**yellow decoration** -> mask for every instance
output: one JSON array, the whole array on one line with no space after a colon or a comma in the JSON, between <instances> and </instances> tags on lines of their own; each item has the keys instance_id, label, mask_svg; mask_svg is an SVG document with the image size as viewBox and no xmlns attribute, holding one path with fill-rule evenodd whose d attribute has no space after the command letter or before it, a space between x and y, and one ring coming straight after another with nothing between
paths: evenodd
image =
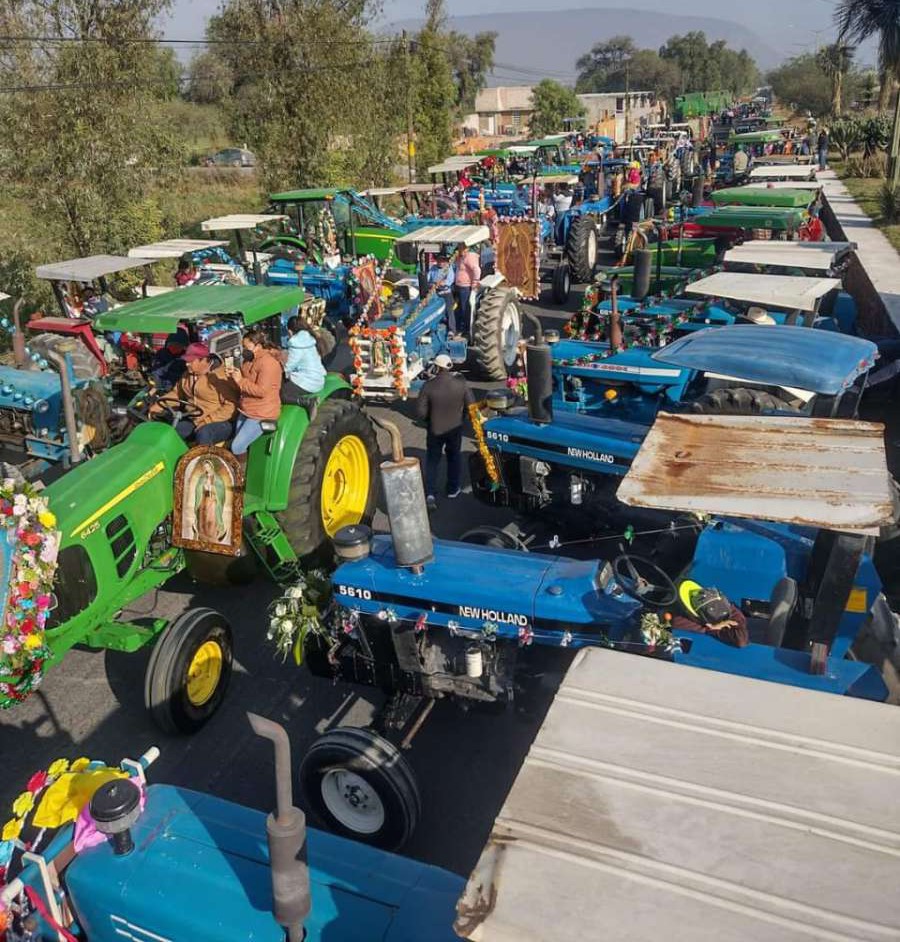
<instances>
[{"instance_id":1,"label":"yellow decoration","mask_svg":"<svg viewBox=\"0 0 900 942\"><path fill-rule=\"evenodd\" d=\"M62 758L54 761L48 768L48 775L55 778L61 775L69 770L69 760Z\"/></svg>"},{"instance_id":2,"label":"yellow decoration","mask_svg":"<svg viewBox=\"0 0 900 942\"><path fill-rule=\"evenodd\" d=\"M45 528L50 529L56 526L57 521L55 516L50 510L46 510L39 513L38 518L40 522Z\"/></svg>"},{"instance_id":3,"label":"yellow decoration","mask_svg":"<svg viewBox=\"0 0 900 942\"><path fill-rule=\"evenodd\" d=\"M88 768L91 760L86 757L81 757L76 759L71 763L70 770L72 772L80 772Z\"/></svg>"},{"instance_id":4,"label":"yellow decoration","mask_svg":"<svg viewBox=\"0 0 900 942\"><path fill-rule=\"evenodd\" d=\"M26 650L34 650L40 648L43 644L43 636L39 634L31 634L26 637L23 646Z\"/></svg>"},{"instance_id":5,"label":"yellow decoration","mask_svg":"<svg viewBox=\"0 0 900 942\"><path fill-rule=\"evenodd\" d=\"M18 817L22 817L32 810L34 803L34 797L32 793L27 791L20 794L13 803L12 808L13 814Z\"/></svg>"},{"instance_id":6,"label":"yellow decoration","mask_svg":"<svg viewBox=\"0 0 900 942\"><path fill-rule=\"evenodd\" d=\"M21 819L15 818L9 820L4 826L0 837L4 841L10 841L18 839L22 829L23 823Z\"/></svg>"},{"instance_id":7,"label":"yellow decoration","mask_svg":"<svg viewBox=\"0 0 900 942\"><path fill-rule=\"evenodd\" d=\"M81 810L87 805L96 790L108 781L127 778L128 774L120 770L108 768L100 768L75 773L67 772L61 775L44 793L32 821L34 826L40 828L56 828L76 819Z\"/></svg>"},{"instance_id":8,"label":"yellow decoration","mask_svg":"<svg viewBox=\"0 0 900 942\"><path fill-rule=\"evenodd\" d=\"M845 609L847 612L860 614L865 613L868 609L867 591L865 587L855 586L851 589Z\"/></svg>"},{"instance_id":9,"label":"yellow decoration","mask_svg":"<svg viewBox=\"0 0 900 942\"><path fill-rule=\"evenodd\" d=\"M484 464L487 475L494 485L500 485L500 473L493 455L487 444L483 429L485 418L480 408L486 406L485 401L468 405L468 410L478 450Z\"/></svg>"}]
</instances>

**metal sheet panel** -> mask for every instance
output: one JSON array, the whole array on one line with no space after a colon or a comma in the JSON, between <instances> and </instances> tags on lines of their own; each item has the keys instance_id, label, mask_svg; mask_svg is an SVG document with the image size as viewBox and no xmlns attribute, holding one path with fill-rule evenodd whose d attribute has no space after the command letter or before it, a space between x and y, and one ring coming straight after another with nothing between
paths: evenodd
<instances>
[{"instance_id":1,"label":"metal sheet panel","mask_svg":"<svg viewBox=\"0 0 900 942\"><path fill-rule=\"evenodd\" d=\"M799 524L845 532L878 535L880 528L893 522L896 510L885 454L882 425L849 420L767 416L673 415L660 413L618 491L617 498L627 505Z\"/></svg>"},{"instance_id":2,"label":"metal sheet panel","mask_svg":"<svg viewBox=\"0 0 900 942\"><path fill-rule=\"evenodd\" d=\"M185 254L228 245L227 240L189 239L172 239L136 247L129 250L129 257L155 260L171 258L179 258Z\"/></svg>"},{"instance_id":3,"label":"metal sheet panel","mask_svg":"<svg viewBox=\"0 0 900 942\"><path fill-rule=\"evenodd\" d=\"M448 226L427 226L416 229L399 237L395 242L400 243L411 243L422 244L427 243L475 245L490 240L490 233L488 227L484 226L464 225L450 225Z\"/></svg>"},{"instance_id":4,"label":"metal sheet panel","mask_svg":"<svg viewBox=\"0 0 900 942\"><path fill-rule=\"evenodd\" d=\"M790 267L818 270L825 272L832 268L843 255L856 248L856 244L848 242L787 242L763 240L752 240L729 250L724 255L724 263L733 263Z\"/></svg>"},{"instance_id":5,"label":"metal sheet panel","mask_svg":"<svg viewBox=\"0 0 900 942\"><path fill-rule=\"evenodd\" d=\"M841 287L841 280L830 278L804 277L785 275L760 275L752 273L719 272L689 284L685 289L685 294L722 298L788 310L814 312L822 298L830 291Z\"/></svg>"},{"instance_id":6,"label":"metal sheet panel","mask_svg":"<svg viewBox=\"0 0 900 942\"><path fill-rule=\"evenodd\" d=\"M201 223L202 231L223 231L252 229L265 224L288 219L288 215L239 213L208 219Z\"/></svg>"},{"instance_id":7,"label":"metal sheet panel","mask_svg":"<svg viewBox=\"0 0 900 942\"><path fill-rule=\"evenodd\" d=\"M151 263L151 256L129 252L129 256L99 255L41 265L36 268L36 275L39 279L53 281L68 281L91 282L101 277L118 272L138 268Z\"/></svg>"},{"instance_id":8,"label":"metal sheet panel","mask_svg":"<svg viewBox=\"0 0 900 942\"><path fill-rule=\"evenodd\" d=\"M900 935L900 820L895 790L900 767L900 713L896 707L784 686L601 649L589 649L576 656L508 796L458 907L457 932L473 942L579 942L601 938L637 942L806 942L897 939Z\"/></svg>"}]
</instances>

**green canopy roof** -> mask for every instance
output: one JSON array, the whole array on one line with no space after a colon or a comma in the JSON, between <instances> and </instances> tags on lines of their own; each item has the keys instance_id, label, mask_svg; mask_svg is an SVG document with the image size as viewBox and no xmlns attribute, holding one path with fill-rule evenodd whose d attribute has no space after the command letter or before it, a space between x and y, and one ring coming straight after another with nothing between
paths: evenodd
<instances>
[{"instance_id":1,"label":"green canopy roof","mask_svg":"<svg viewBox=\"0 0 900 942\"><path fill-rule=\"evenodd\" d=\"M760 207L805 208L816 198L816 192L807 190L783 188L774 189L739 187L730 187L712 192L712 200L718 206L732 205Z\"/></svg>"},{"instance_id":2,"label":"green canopy roof","mask_svg":"<svg viewBox=\"0 0 900 942\"><path fill-rule=\"evenodd\" d=\"M730 135L730 141L736 144L776 143L784 140L784 136L781 130L759 130Z\"/></svg>"},{"instance_id":3,"label":"green canopy roof","mask_svg":"<svg viewBox=\"0 0 900 942\"><path fill-rule=\"evenodd\" d=\"M696 217L697 223L704 227L757 229L779 231L789 231L800 227L806 215L804 210L793 208L782 208L747 206L723 206L710 213Z\"/></svg>"},{"instance_id":4,"label":"green canopy roof","mask_svg":"<svg viewBox=\"0 0 900 942\"><path fill-rule=\"evenodd\" d=\"M240 315L246 327L299 306L306 296L302 288L218 285L207 285L180 289L161 295L132 302L100 315L94 322L101 331L127 331L137 333L169 333L175 330L180 322L226 315Z\"/></svg>"},{"instance_id":5,"label":"green canopy roof","mask_svg":"<svg viewBox=\"0 0 900 942\"><path fill-rule=\"evenodd\" d=\"M342 188L309 188L307 189L300 189L271 194L269 196L269 200L273 202L287 202L320 201L334 198L339 194L349 192L349 190Z\"/></svg>"}]
</instances>

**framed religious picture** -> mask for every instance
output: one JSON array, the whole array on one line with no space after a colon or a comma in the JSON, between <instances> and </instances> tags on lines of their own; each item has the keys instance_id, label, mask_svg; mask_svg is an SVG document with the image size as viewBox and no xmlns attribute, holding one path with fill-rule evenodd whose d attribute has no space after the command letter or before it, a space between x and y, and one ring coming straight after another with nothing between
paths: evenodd
<instances>
[{"instance_id":1,"label":"framed religious picture","mask_svg":"<svg viewBox=\"0 0 900 942\"><path fill-rule=\"evenodd\" d=\"M497 270L503 274L509 287L516 287L524 300L536 300L540 293L540 222L532 219L500 219L497 249Z\"/></svg>"},{"instance_id":2,"label":"framed religious picture","mask_svg":"<svg viewBox=\"0 0 900 942\"><path fill-rule=\"evenodd\" d=\"M230 451L215 445L205 445L192 448L179 461L174 474L173 545L188 549L227 555L237 555L241 549L244 475L240 463Z\"/></svg>"}]
</instances>

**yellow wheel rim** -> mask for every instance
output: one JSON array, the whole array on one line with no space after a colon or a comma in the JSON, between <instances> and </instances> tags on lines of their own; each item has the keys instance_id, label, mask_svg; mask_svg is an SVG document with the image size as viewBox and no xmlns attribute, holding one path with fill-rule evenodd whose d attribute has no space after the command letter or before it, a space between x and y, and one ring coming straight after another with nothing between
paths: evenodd
<instances>
[{"instance_id":1,"label":"yellow wheel rim","mask_svg":"<svg viewBox=\"0 0 900 942\"><path fill-rule=\"evenodd\" d=\"M188 668L186 684L186 690L188 699L193 706L200 707L207 703L212 697L218 687L222 675L223 665L223 653L220 644L213 640L208 640L198 648Z\"/></svg>"},{"instance_id":2,"label":"yellow wheel rim","mask_svg":"<svg viewBox=\"0 0 900 942\"><path fill-rule=\"evenodd\" d=\"M333 536L341 527L360 522L364 515L369 495L371 470L366 446L358 436L348 434L338 441L328 458L323 479L321 497L321 513L324 529L329 536Z\"/></svg>"}]
</instances>

